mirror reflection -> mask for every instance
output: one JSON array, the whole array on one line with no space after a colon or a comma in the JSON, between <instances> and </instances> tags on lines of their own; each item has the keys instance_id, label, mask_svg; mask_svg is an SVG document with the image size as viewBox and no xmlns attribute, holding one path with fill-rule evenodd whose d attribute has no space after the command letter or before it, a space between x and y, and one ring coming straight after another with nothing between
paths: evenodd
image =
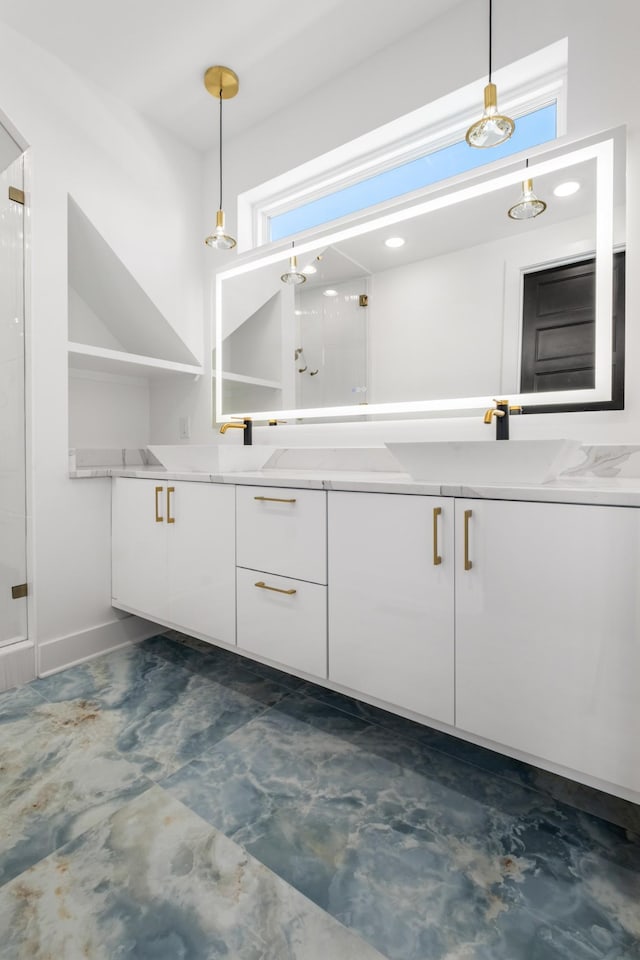
<instances>
[{"instance_id":1,"label":"mirror reflection","mask_svg":"<svg viewBox=\"0 0 640 960\"><path fill-rule=\"evenodd\" d=\"M222 360L216 375L222 375L222 415L261 411L308 410L430 400L593 388L595 380L595 253L597 244L596 159L592 157L562 168L536 174L531 185L523 165L522 180L421 215L297 254L297 269L306 279L294 285L281 281L289 261L280 260L225 279L221 286ZM624 245L624 191L619 184L614 199L614 245ZM525 200L524 214L531 187L540 213L528 219L513 219L508 212Z\"/></svg>"}]
</instances>

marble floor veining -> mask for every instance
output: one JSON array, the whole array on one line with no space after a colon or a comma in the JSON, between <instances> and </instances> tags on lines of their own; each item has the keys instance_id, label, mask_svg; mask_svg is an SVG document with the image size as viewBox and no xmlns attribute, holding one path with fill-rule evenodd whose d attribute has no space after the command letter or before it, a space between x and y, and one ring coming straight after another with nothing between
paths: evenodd
<instances>
[{"instance_id":1,"label":"marble floor veining","mask_svg":"<svg viewBox=\"0 0 640 960\"><path fill-rule=\"evenodd\" d=\"M519 960L640 960L640 814L635 807L200 642L169 633L0 695L0 958L8 960L112 960L117 957L168 960Z\"/></svg>"}]
</instances>

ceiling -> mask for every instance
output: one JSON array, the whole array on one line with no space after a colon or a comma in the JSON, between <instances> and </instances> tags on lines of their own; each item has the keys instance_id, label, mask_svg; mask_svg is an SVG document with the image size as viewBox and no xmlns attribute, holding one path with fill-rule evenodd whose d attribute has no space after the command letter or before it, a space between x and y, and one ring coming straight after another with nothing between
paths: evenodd
<instances>
[{"instance_id":1,"label":"ceiling","mask_svg":"<svg viewBox=\"0 0 640 960\"><path fill-rule=\"evenodd\" d=\"M325 82L327 74L337 76L462 2L458 0L257 0L181 0L111 0L107 3L89 0L0 0L0 19L65 62L77 72L169 130L196 149L205 150L217 143L216 117L201 79L207 66L219 63L232 67L240 77L240 94L231 109L225 111L225 135L231 138L280 109L284 103L301 98Z\"/></svg>"}]
</instances>

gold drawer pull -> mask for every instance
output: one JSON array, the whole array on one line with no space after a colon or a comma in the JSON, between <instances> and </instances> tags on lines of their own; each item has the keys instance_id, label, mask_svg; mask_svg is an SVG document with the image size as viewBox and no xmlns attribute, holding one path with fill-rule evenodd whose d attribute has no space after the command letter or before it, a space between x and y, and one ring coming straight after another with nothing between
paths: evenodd
<instances>
[{"instance_id":1,"label":"gold drawer pull","mask_svg":"<svg viewBox=\"0 0 640 960\"><path fill-rule=\"evenodd\" d=\"M160 485L155 488L155 522L163 522L164 518L160 515L159 508L159 494L162 493L163 489Z\"/></svg>"},{"instance_id":2,"label":"gold drawer pull","mask_svg":"<svg viewBox=\"0 0 640 960\"><path fill-rule=\"evenodd\" d=\"M433 509L433 565L440 565L442 562L442 557L438 553L438 518L442 513L442 507L437 507Z\"/></svg>"},{"instance_id":3,"label":"gold drawer pull","mask_svg":"<svg viewBox=\"0 0 640 960\"><path fill-rule=\"evenodd\" d=\"M296 502L296 498L280 498L261 496L254 496L254 500L259 501L267 502L294 503Z\"/></svg>"},{"instance_id":4,"label":"gold drawer pull","mask_svg":"<svg viewBox=\"0 0 640 960\"><path fill-rule=\"evenodd\" d=\"M283 589L270 586L266 585L263 581L259 581L255 583L256 587L275 592L291 596L297 593L297 589Z\"/></svg>"},{"instance_id":5,"label":"gold drawer pull","mask_svg":"<svg viewBox=\"0 0 640 960\"><path fill-rule=\"evenodd\" d=\"M167 487L167 523L171 524L175 523L175 518L171 516L171 494L175 492L175 487Z\"/></svg>"},{"instance_id":6,"label":"gold drawer pull","mask_svg":"<svg viewBox=\"0 0 640 960\"><path fill-rule=\"evenodd\" d=\"M464 571L471 571L473 564L469 557L469 523L472 516L472 510L464 510Z\"/></svg>"}]
</instances>

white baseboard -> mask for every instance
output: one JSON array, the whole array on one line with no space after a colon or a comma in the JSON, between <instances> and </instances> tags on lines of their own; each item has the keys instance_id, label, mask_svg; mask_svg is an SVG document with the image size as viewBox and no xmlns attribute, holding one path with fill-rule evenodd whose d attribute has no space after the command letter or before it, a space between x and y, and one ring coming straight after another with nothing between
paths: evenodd
<instances>
[{"instance_id":1,"label":"white baseboard","mask_svg":"<svg viewBox=\"0 0 640 960\"><path fill-rule=\"evenodd\" d=\"M77 633L40 643L38 651L38 677L44 677L80 663L90 660L105 653L165 632L166 628L135 616L129 616Z\"/></svg>"},{"instance_id":2,"label":"white baseboard","mask_svg":"<svg viewBox=\"0 0 640 960\"><path fill-rule=\"evenodd\" d=\"M34 645L32 641L25 640L0 648L0 692L4 691L29 682L35 678L36 674Z\"/></svg>"}]
</instances>

